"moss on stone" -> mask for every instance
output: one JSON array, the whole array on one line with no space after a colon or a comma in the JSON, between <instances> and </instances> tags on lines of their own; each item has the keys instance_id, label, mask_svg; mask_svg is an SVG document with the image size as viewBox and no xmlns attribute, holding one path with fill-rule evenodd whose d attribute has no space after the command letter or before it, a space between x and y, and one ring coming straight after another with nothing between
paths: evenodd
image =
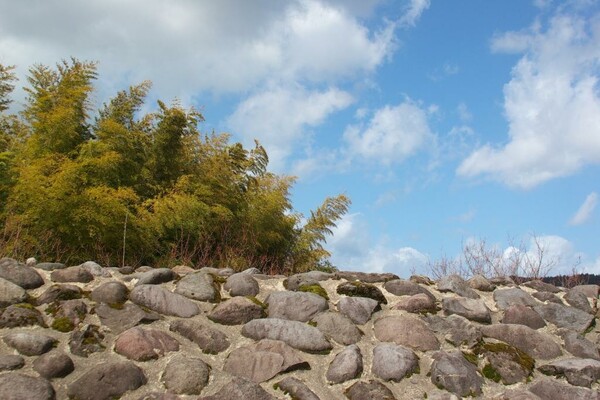
<instances>
[{"instance_id":1,"label":"moss on stone","mask_svg":"<svg viewBox=\"0 0 600 400\"><path fill-rule=\"evenodd\" d=\"M470 363L476 366L478 365L478 355L473 353L463 351L462 354L465 359Z\"/></svg>"},{"instance_id":2,"label":"moss on stone","mask_svg":"<svg viewBox=\"0 0 600 400\"><path fill-rule=\"evenodd\" d=\"M124 304L126 303L120 303L116 302L118 303L108 303L108 306L113 309L117 310L121 310L124 309Z\"/></svg>"},{"instance_id":3,"label":"moss on stone","mask_svg":"<svg viewBox=\"0 0 600 400\"><path fill-rule=\"evenodd\" d=\"M483 376L494 381L494 382L499 383L502 378L501 376L496 370L490 363L488 363L483 367L482 372Z\"/></svg>"},{"instance_id":4,"label":"moss on stone","mask_svg":"<svg viewBox=\"0 0 600 400\"><path fill-rule=\"evenodd\" d=\"M490 352L493 353L498 353L502 352L510 355L512 360L520 365L530 373L532 372L535 366L535 360L530 356L526 353L514 347L504 343L483 343L477 350L478 353Z\"/></svg>"},{"instance_id":5,"label":"moss on stone","mask_svg":"<svg viewBox=\"0 0 600 400\"><path fill-rule=\"evenodd\" d=\"M313 327L317 327L317 322L315 321L308 321L307 324Z\"/></svg>"},{"instance_id":6,"label":"moss on stone","mask_svg":"<svg viewBox=\"0 0 600 400\"><path fill-rule=\"evenodd\" d=\"M259 306L265 310L268 308L268 305L262 302L255 297L253 296L245 296L246 298L255 304L259 305Z\"/></svg>"},{"instance_id":7,"label":"moss on stone","mask_svg":"<svg viewBox=\"0 0 600 400\"><path fill-rule=\"evenodd\" d=\"M329 299L327 292L323 287L318 284L314 283L316 284L305 285L301 285L298 289L298 291L312 293L318 295L322 297L326 300L330 300Z\"/></svg>"},{"instance_id":8,"label":"moss on stone","mask_svg":"<svg viewBox=\"0 0 600 400\"><path fill-rule=\"evenodd\" d=\"M35 308L32 304L26 303L19 303L14 305L16 307L25 309L34 310Z\"/></svg>"},{"instance_id":9,"label":"moss on stone","mask_svg":"<svg viewBox=\"0 0 600 400\"><path fill-rule=\"evenodd\" d=\"M72 321L67 317L56 317L52 323L51 328L58 331L63 332L69 332L73 330L74 329L74 325Z\"/></svg>"}]
</instances>

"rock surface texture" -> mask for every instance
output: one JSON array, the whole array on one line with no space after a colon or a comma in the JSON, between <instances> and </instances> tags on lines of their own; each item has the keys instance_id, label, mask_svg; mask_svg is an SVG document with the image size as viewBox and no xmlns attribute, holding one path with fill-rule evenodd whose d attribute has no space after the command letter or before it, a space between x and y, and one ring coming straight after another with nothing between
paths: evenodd
<instances>
[{"instance_id":1,"label":"rock surface texture","mask_svg":"<svg viewBox=\"0 0 600 400\"><path fill-rule=\"evenodd\" d=\"M0 399L94 399L157 400L218 399L229 400L298 399L302 400L441 399L600 399L600 325L596 323L599 288L592 284L565 290L536 281L518 286L511 280L476 277L468 281L452 275L436 282L420 276L405 280L391 274L335 273L310 272L286 277L262 275L256 268L236 273L230 269L176 267L172 271L162 268L117 269L88 262L75 267L53 263L36 264L0 258Z\"/></svg>"}]
</instances>

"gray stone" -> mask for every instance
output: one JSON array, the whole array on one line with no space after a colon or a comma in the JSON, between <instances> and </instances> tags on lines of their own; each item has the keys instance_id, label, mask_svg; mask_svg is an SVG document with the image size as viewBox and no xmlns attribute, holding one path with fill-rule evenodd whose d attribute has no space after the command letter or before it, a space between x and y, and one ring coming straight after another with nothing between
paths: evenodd
<instances>
[{"instance_id":1,"label":"gray stone","mask_svg":"<svg viewBox=\"0 0 600 400\"><path fill-rule=\"evenodd\" d=\"M424 294L429 297L432 301L436 302L436 299L430 291L422 287L416 283L402 279L396 279L384 283L383 287L389 292L395 295L400 296L411 296L419 294Z\"/></svg>"},{"instance_id":2,"label":"gray stone","mask_svg":"<svg viewBox=\"0 0 600 400\"><path fill-rule=\"evenodd\" d=\"M445 389L462 397L480 395L482 392L483 379L478 373L476 366L467 361L461 352L457 351L450 353L440 351L433 355L434 362L431 367L431 382L439 388Z\"/></svg>"},{"instance_id":3,"label":"gray stone","mask_svg":"<svg viewBox=\"0 0 600 400\"><path fill-rule=\"evenodd\" d=\"M182 398L176 394L170 393L151 392L143 395L136 400L179 400Z\"/></svg>"},{"instance_id":4,"label":"gray stone","mask_svg":"<svg viewBox=\"0 0 600 400\"><path fill-rule=\"evenodd\" d=\"M591 307L587 296L582 291L576 290L569 290L564 296L563 298L569 305L589 314L593 314L594 312Z\"/></svg>"},{"instance_id":5,"label":"gray stone","mask_svg":"<svg viewBox=\"0 0 600 400\"><path fill-rule=\"evenodd\" d=\"M391 342L420 351L437 350L440 345L437 338L427 325L423 321L412 315L392 315L378 319L374 324L374 329L375 337L382 342Z\"/></svg>"},{"instance_id":6,"label":"gray stone","mask_svg":"<svg viewBox=\"0 0 600 400\"><path fill-rule=\"evenodd\" d=\"M179 342L171 336L161 330L151 329L145 329L138 327L133 327L122 333L119 336L115 341L114 348L115 352L135 361L146 361L163 356L165 353L179 350Z\"/></svg>"},{"instance_id":7,"label":"gray stone","mask_svg":"<svg viewBox=\"0 0 600 400\"><path fill-rule=\"evenodd\" d=\"M55 400L55 391L52 385L46 379L34 377L15 372L10 372L6 373L0 374L0 398L7 400Z\"/></svg>"},{"instance_id":8,"label":"gray stone","mask_svg":"<svg viewBox=\"0 0 600 400\"><path fill-rule=\"evenodd\" d=\"M336 279L345 279L350 282L354 281L358 281L370 284L375 283L381 283L400 278L398 276L392 273L370 273L354 271L339 271L334 274Z\"/></svg>"},{"instance_id":9,"label":"gray stone","mask_svg":"<svg viewBox=\"0 0 600 400\"><path fill-rule=\"evenodd\" d=\"M302 322L271 318L253 320L245 324L242 329L242 335L257 340L265 339L280 340L297 349L309 352L321 352L330 350L332 346L327 340L323 333L316 328Z\"/></svg>"},{"instance_id":10,"label":"gray stone","mask_svg":"<svg viewBox=\"0 0 600 400\"><path fill-rule=\"evenodd\" d=\"M41 294L36 300L36 302L38 305L50 303L57 301L76 299L82 298L82 290L78 286L69 284L54 284Z\"/></svg>"},{"instance_id":11,"label":"gray stone","mask_svg":"<svg viewBox=\"0 0 600 400\"><path fill-rule=\"evenodd\" d=\"M219 287L212 275L203 271L199 271L185 276L177 283L175 292L192 299L201 301L214 302L220 302L220 292Z\"/></svg>"},{"instance_id":12,"label":"gray stone","mask_svg":"<svg viewBox=\"0 0 600 400\"><path fill-rule=\"evenodd\" d=\"M533 307L540 304L533 297L526 292L519 288L508 288L506 289L499 289L495 290L493 294L493 298L496 304L499 309L504 310L513 305L523 305Z\"/></svg>"},{"instance_id":13,"label":"gray stone","mask_svg":"<svg viewBox=\"0 0 600 400\"><path fill-rule=\"evenodd\" d=\"M351 345L346 347L339 353L335 357L331 363L326 373L326 379L331 383L336 384L345 382L351 379L354 379L360 376L363 370L363 363L361 351L357 345Z\"/></svg>"},{"instance_id":14,"label":"gray stone","mask_svg":"<svg viewBox=\"0 0 600 400\"><path fill-rule=\"evenodd\" d=\"M563 355L559 345L555 343L550 335L538 331L523 325L501 324L496 325L484 326L480 328L482 333L485 337L489 337L503 341L513 346L535 358L544 359L551 359Z\"/></svg>"},{"instance_id":15,"label":"gray stone","mask_svg":"<svg viewBox=\"0 0 600 400\"><path fill-rule=\"evenodd\" d=\"M167 268L158 268L142 273L139 277L136 286L148 284L155 284L153 285L169 282L177 278L177 276L171 269Z\"/></svg>"},{"instance_id":16,"label":"gray stone","mask_svg":"<svg viewBox=\"0 0 600 400\"><path fill-rule=\"evenodd\" d=\"M443 292L452 292L460 296L473 299L478 299L480 298L479 294L469 287L468 283L466 282L458 275L453 274L443 277L438 280L437 285L438 291Z\"/></svg>"},{"instance_id":17,"label":"gray stone","mask_svg":"<svg viewBox=\"0 0 600 400\"><path fill-rule=\"evenodd\" d=\"M544 400L536 395L526 390L522 389L513 389L511 390L507 390L500 394L493 397L493 400Z\"/></svg>"},{"instance_id":18,"label":"gray stone","mask_svg":"<svg viewBox=\"0 0 600 400\"><path fill-rule=\"evenodd\" d=\"M523 305L517 304L509 307L505 310L504 315L501 322L507 324L517 324L524 325L536 330L542 328L546 326L546 322L544 320L536 311L529 307Z\"/></svg>"},{"instance_id":19,"label":"gray stone","mask_svg":"<svg viewBox=\"0 0 600 400\"><path fill-rule=\"evenodd\" d=\"M597 346L589 340L575 332L567 330L560 335L563 337L564 342L564 346L567 351L576 357L583 358L587 358L594 359L600 361L600 352Z\"/></svg>"},{"instance_id":20,"label":"gray stone","mask_svg":"<svg viewBox=\"0 0 600 400\"><path fill-rule=\"evenodd\" d=\"M560 382L555 379L550 379L547 378L543 379L539 379L529 387L529 391L545 400L600 400L600 393L596 390L592 390L580 387L576 387L565 383Z\"/></svg>"},{"instance_id":21,"label":"gray stone","mask_svg":"<svg viewBox=\"0 0 600 400\"><path fill-rule=\"evenodd\" d=\"M182 355L177 355L169 361L163 373L162 378L166 388L172 393L190 395L198 395L208 384L210 373L210 366L202 360L198 358L187 357Z\"/></svg>"},{"instance_id":22,"label":"gray stone","mask_svg":"<svg viewBox=\"0 0 600 400\"><path fill-rule=\"evenodd\" d=\"M41 376L47 379L60 378L67 376L74 371L74 364L71 358L66 354L60 351L52 351L39 356L33 363L33 369Z\"/></svg>"},{"instance_id":23,"label":"gray stone","mask_svg":"<svg viewBox=\"0 0 600 400\"><path fill-rule=\"evenodd\" d=\"M411 275L409 279L412 282L419 284L423 284L428 286L432 286L436 283L428 277L423 275Z\"/></svg>"},{"instance_id":24,"label":"gray stone","mask_svg":"<svg viewBox=\"0 0 600 400\"><path fill-rule=\"evenodd\" d=\"M56 270L51 273L50 277L53 282L72 282L87 283L92 281L94 277L91 273L84 268L80 266L74 266L63 269Z\"/></svg>"},{"instance_id":25,"label":"gray stone","mask_svg":"<svg viewBox=\"0 0 600 400\"><path fill-rule=\"evenodd\" d=\"M534 307L535 311L543 317L547 321L552 323L560 328L566 328L581 333L585 332L590 326L594 320L594 316L576 308L552 303L547 303Z\"/></svg>"},{"instance_id":26,"label":"gray stone","mask_svg":"<svg viewBox=\"0 0 600 400\"><path fill-rule=\"evenodd\" d=\"M190 320L180 319L173 321L170 325L170 330L176 332L195 343L201 348L204 353L213 354L217 354L227 349L230 344L226 334L220 331L195 320Z\"/></svg>"},{"instance_id":27,"label":"gray stone","mask_svg":"<svg viewBox=\"0 0 600 400\"><path fill-rule=\"evenodd\" d=\"M69 348L72 354L87 358L90 354L97 352L105 351L105 346L103 342L105 337L97 325L88 324L83 326L80 330L75 331L71 333L69 341Z\"/></svg>"},{"instance_id":28,"label":"gray stone","mask_svg":"<svg viewBox=\"0 0 600 400\"><path fill-rule=\"evenodd\" d=\"M93 261L87 261L80 265L79 266L94 276L103 277L110 277L112 276L108 270L97 263Z\"/></svg>"},{"instance_id":29,"label":"gray stone","mask_svg":"<svg viewBox=\"0 0 600 400\"><path fill-rule=\"evenodd\" d=\"M19 369L23 367L25 363L24 358L18 355L8 354L2 354L0 357L0 371L9 371Z\"/></svg>"},{"instance_id":30,"label":"gray stone","mask_svg":"<svg viewBox=\"0 0 600 400\"><path fill-rule=\"evenodd\" d=\"M161 286L153 285L141 285L134 288L130 294L130 300L138 305L146 307L159 313L177 317L188 318L198 314L200 310L194 302L179 294L171 292ZM182 280L186 278L185 276Z\"/></svg>"},{"instance_id":31,"label":"gray stone","mask_svg":"<svg viewBox=\"0 0 600 400\"><path fill-rule=\"evenodd\" d=\"M592 359L571 358L554 361L548 364L543 365L537 368L541 372L547 375L564 376L570 384L577 386L591 387L591 385L600 379L600 361Z\"/></svg>"},{"instance_id":32,"label":"gray stone","mask_svg":"<svg viewBox=\"0 0 600 400\"><path fill-rule=\"evenodd\" d=\"M524 283L522 285L536 290L540 292L558 293L561 292L561 289L551 284L543 282L544 281L538 280L531 280Z\"/></svg>"},{"instance_id":33,"label":"gray stone","mask_svg":"<svg viewBox=\"0 0 600 400\"><path fill-rule=\"evenodd\" d=\"M362 338L363 333L358 329L350 319L342 314L335 312L322 312L312 319L318 329L325 334L328 339L332 339L338 343L344 345L354 344L360 341Z\"/></svg>"},{"instance_id":34,"label":"gray stone","mask_svg":"<svg viewBox=\"0 0 600 400\"><path fill-rule=\"evenodd\" d=\"M16 260L9 258L2 258L0 261L0 277L17 285L24 289L34 289L44 285L44 280L34 269L16 261Z\"/></svg>"},{"instance_id":35,"label":"gray stone","mask_svg":"<svg viewBox=\"0 0 600 400\"><path fill-rule=\"evenodd\" d=\"M61 301L59 305L58 310L56 313L55 318L68 318L72 322L73 326L76 326L83 322L86 316L88 311L86 303L80 299L69 300Z\"/></svg>"},{"instance_id":36,"label":"gray stone","mask_svg":"<svg viewBox=\"0 0 600 400\"><path fill-rule=\"evenodd\" d=\"M9 346L15 349L21 354L29 356L40 355L51 350L57 341L55 338L45 335L28 332L12 332L3 337L4 342Z\"/></svg>"},{"instance_id":37,"label":"gray stone","mask_svg":"<svg viewBox=\"0 0 600 400\"><path fill-rule=\"evenodd\" d=\"M234 274L228 277L224 285L224 289L229 292L230 296L256 296L259 292L259 285L257 281L253 278L251 274L242 272L240 273Z\"/></svg>"},{"instance_id":38,"label":"gray stone","mask_svg":"<svg viewBox=\"0 0 600 400\"><path fill-rule=\"evenodd\" d=\"M386 381L394 381L398 382L414 373L418 373L419 369L419 365L418 358L413 351L404 347L390 343L379 343L373 350L373 356L372 373L376 376Z\"/></svg>"},{"instance_id":39,"label":"gray stone","mask_svg":"<svg viewBox=\"0 0 600 400\"><path fill-rule=\"evenodd\" d=\"M132 327L142 323L149 323L160 319L160 315L153 312L147 312L143 310L135 304L127 302L121 307L112 307L106 304L100 304L95 307L95 311L103 325L107 327L114 333L118 334Z\"/></svg>"},{"instance_id":40,"label":"gray stone","mask_svg":"<svg viewBox=\"0 0 600 400\"><path fill-rule=\"evenodd\" d=\"M42 314L36 309L29 306L29 304L17 304L9 306L3 310L0 310L0 328L7 328L22 327L34 325L40 325L38 326L46 327Z\"/></svg>"},{"instance_id":41,"label":"gray stone","mask_svg":"<svg viewBox=\"0 0 600 400\"><path fill-rule=\"evenodd\" d=\"M570 290L572 291L581 292L589 298L596 299L599 297L600 293L600 286L595 284L586 284L582 285L575 286Z\"/></svg>"},{"instance_id":42,"label":"gray stone","mask_svg":"<svg viewBox=\"0 0 600 400\"><path fill-rule=\"evenodd\" d=\"M267 392L259 385L249 380L235 376L230 379L228 383L221 387L218 392L210 396L199 397L197 400L275 400L275 398Z\"/></svg>"},{"instance_id":43,"label":"gray stone","mask_svg":"<svg viewBox=\"0 0 600 400\"><path fill-rule=\"evenodd\" d=\"M276 318L296 321L307 322L318 313L326 310L329 308L327 300L320 296L312 293L285 291L275 292L270 294L265 301L268 306L268 314L269 318Z\"/></svg>"},{"instance_id":44,"label":"gray stone","mask_svg":"<svg viewBox=\"0 0 600 400\"><path fill-rule=\"evenodd\" d=\"M550 302L558 304L564 305L563 301L558 297L556 295L549 292L534 292L532 295L534 298L542 302Z\"/></svg>"},{"instance_id":45,"label":"gray stone","mask_svg":"<svg viewBox=\"0 0 600 400\"><path fill-rule=\"evenodd\" d=\"M433 315L426 318L428 324L433 331L443 334L444 340L456 346L462 346L464 345L470 348L479 343L482 338L482 335L478 327L462 316L456 315L451 315L445 318L435 315Z\"/></svg>"},{"instance_id":46,"label":"gray stone","mask_svg":"<svg viewBox=\"0 0 600 400\"><path fill-rule=\"evenodd\" d=\"M282 380L276 383L275 387L290 395L292 399L303 400L321 400L308 386L298 379L293 377L287 377Z\"/></svg>"},{"instance_id":47,"label":"gray stone","mask_svg":"<svg viewBox=\"0 0 600 400\"><path fill-rule=\"evenodd\" d=\"M26 291L21 287L5 279L0 278L0 307L6 307L10 305L23 302L27 300L28 296Z\"/></svg>"},{"instance_id":48,"label":"gray stone","mask_svg":"<svg viewBox=\"0 0 600 400\"><path fill-rule=\"evenodd\" d=\"M118 281L110 281L102 284L96 288L91 292L91 299L96 302L100 303L113 304L119 304L127 302L129 292L126 286L122 283Z\"/></svg>"},{"instance_id":49,"label":"gray stone","mask_svg":"<svg viewBox=\"0 0 600 400\"><path fill-rule=\"evenodd\" d=\"M419 293L411 296L402 296L398 301L393 307L393 309L404 310L413 313L422 313L429 312L433 313L437 312L437 306L435 302L430 297L423 293Z\"/></svg>"},{"instance_id":50,"label":"gray stone","mask_svg":"<svg viewBox=\"0 0 600 400\"><path fill-rule=\"evenodd\" d=\"M444 298L442 301L442 308L447 316L454 314L460 315L470 320L482 323L491 323L491 314L484 301L480 299L460 298Z\"/></svg>"},{"instance_id":51,"label":"gray stone","mask_svg":"<svg viewBox=\"0 0 600 400\"><path fill-rule=\"evenodd\" d=\"M472 289L489 292L493 291L496 287L495 285L491 283L488 279L481 275L475 275L467 281L467 283Z\"/></svg>"},{"instance_id":52,"label":"gray stone","mask_svg":"<svg viewBox=\"0 0 600 400\"><path fill-rule=\"evenodd\" d=\"M395 400L396 398L390 389L381 382L375 380L371 380L367 382L360 381L355 383L347 389L345 390L344 395L350 400Z\"/></svg>"},{"instance_id":53,"label":"gray stone","mask_svg":"<svg viewBox=\"0 0 600 400\"><path fill-rule=\"evenodd\" d=\"M533 372L535 362L531 357L524 352L512 346L502 343L482 343L477 349L476 353L485 359L485 365L483 370L489 369L496 377L491 378L496 381L501 381L504 385L508 385L527 381Z\"/></svg>"},{"instance_id":54,"label":"gray stone","mask_svg":"<svg viewBox=\"0 0 600 400\"><path fill-rule=\"evenodd\" d=\"M338 303L337 307L340 312L350 318L355 324L362 325L370 320L372 315L379 307L379 303L375 300L363 297L341 297Z\"/></svg>"},{"instance_id":55,"label":"gray stone","mask_svg":"<svg viewBox=\"0 0 600 400\"><path fill-rule=\"evenodd\" d=\"M266 315L264 308L245 297L234 297L217 305L207 316L210 320L225 325L237 325L244 324L254 319L260 318L264 318Z\"/></svg>"},{"instance_id":56,"label":"gray stone","mask_svg":"<svg viewBox=\"0 0 600 400\"><path fill-rule=\"evenodd\" d=\"M263 273L260 270L260 269L253 267L249 268L248 268L240 272L241 273L251 275L259 274Z\"/></svg>"},{"instance_id":57,"label":"gray stone","mask_svg":"<svg viewBox=\"0 0 600 400\"><path fill-rule=\"evenodd\" d=\"M60 269L63 269L67 267L66 265L62 263L52 262L44 262L40 263L34 264L33 267L47 271L52 271ZM32 266L33 265L28 265L28 266Z\"/></svg>"},{"instance_id":58,"label":"gray stone","mask_svg":"<svg viewBox=\"0 0 600 400\"><path fill-rule=\"evenodd\" d=\"M107 362L93 366L80 377L68 386L67 393L70 398L92 400L107 400L118 398L130 390L134 390L146 384L147 380L142 370L130 361L125 361L121 362Z\"/></svg>"},{"instance_id":59,"label":"gray stone","mask_svg":"<svg viewBox=\"0 0 600 400\"><path fill-rule=\"evenodd\" d=\"M375 300L380 304L387 304L387 300L381 291L378 287L372 284L359 281L354 281L350 282L343 282L337 286L336 291L339 294L345 295L353 297L366 297Z\"/></svg>"}]
</instances>

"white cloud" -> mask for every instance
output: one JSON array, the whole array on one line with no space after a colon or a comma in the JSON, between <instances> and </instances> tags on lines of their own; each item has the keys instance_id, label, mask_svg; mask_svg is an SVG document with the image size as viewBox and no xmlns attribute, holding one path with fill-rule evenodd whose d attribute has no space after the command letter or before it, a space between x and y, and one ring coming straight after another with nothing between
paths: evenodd
<instances>
[{"instance_id":1,"label":"white cloud","mask_svg":"<svg viewBox=\"0 0 600 400\"><path fill-rule=\"evenodd\" d=\"M458 174L465 177L485 176L502 182L510 186L527 189L554 178L571 175L587 165L600 163L600 96L598 92L600 53L600 18L585 20L572 16L559 15L553 18L545 32L538 32L536 28L527 33L508 34L496 41L495 50L527 51L513 69L511 81L504 86L504 107L509 126L509 142L504 146L485 145L479 148L463 161L457 170Z\"/></svg>"},{"instance_id":2,"label":"white cloud","mask_svg":"<svg viewBox=\"0 0 600 400\"><path fill-rule=\"evenodd\" d=\"M73 56L80 58L100 61L101 83L112 96L112 89L150 78L161 98L178 96L185 100L202 91L212 91L216 93L243 92L273 79L290 81L307 79L313 82L334 83L344 78L373 71L395 49L394 22L380 22L380 28L368 29L356 15L369 12L376 4L373 0L362 6L343 6L315 0L299 0L283 2L274 0L240 1L236 0L202 1L177 0L166 3L160 0L142 0L120 1L91 0L54 2L37 1L33 3L6 2L0 15L0 52L3 64L18 64L20 76L34 63L54 64L61 59Z\"/></svg>"},{"instance_id":3,"label":"white cloud","mask_svg":"<svg viewBox=\"0 0 600 400\"><path fill-rule=\"evenodd\" d=\"M407 6L404 14L400 19L399 24L404 27L413 27L421 17L422 13L430 7L430 0L410 0L410 2Z\"/></svg>"},{"instance_id":4,"label":"white cloud","mask_svg":"<svg viewBox=\"0 0 600 400\"><path fill-rule=\"evenodd\" d=\"M280 171L285 168L285 162L295 148L303 144L309 139L307 129L321 124L331 113L345 108L353 102L352 95L336 88L332 88L322 91L310 91L298 85L290 87L274 87L264 91L256 93L240 103L234 113L228 118L228 125L237 133L242 134L247 144L256 138L266 147L270 158L271 170Z\"/></svg>"},{"instance_id":5,"label":"white cloud","mask_svg":"<svg viewBox=\"0 0 600 400\"><path fill-rule=\"evenodd\" d=\"M396 106L386 106L376 111L373 117L366 127L355 125L349 126L344 133L344 139L348 147L348 151L351 157L357 157L387 165L399 163L434 142L434 136L430 130L427 118L427 112L414 102L408 100Z\"/></svg>"},{"instance_id":6,"label":"white cloud","mask_svg":"<svg viewBox=\"0 0 600 400\"><path fill-rule=\"evenodd\" d=\"M580 225L588 221L592 215L598 203L598 196L595 192L591 192L586 198L583 203L574 215L569 222L572 225Z\"/></svg>"},{"instance_id":7,"label":"white cloud","mask_svg":"<svg viewBox=\"0 0 600 400\"><path fill-rule=\"evenodd\" d=\"M473 118L473 116L468 107L465 103L461 102L457 107L457 112L460 120L464 123L470 122Z\"/></svg>"}]
</instances>

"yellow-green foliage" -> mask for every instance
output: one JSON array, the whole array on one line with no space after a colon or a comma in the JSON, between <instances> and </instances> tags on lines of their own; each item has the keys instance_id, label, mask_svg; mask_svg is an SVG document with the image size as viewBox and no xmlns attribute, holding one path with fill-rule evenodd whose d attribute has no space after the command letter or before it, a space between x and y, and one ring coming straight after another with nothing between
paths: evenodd
<instances>
[{"instance_id":1,"label":"yellow-green foliage","mask_svg":"<svg viewBox=\"0 0 600 400\"><path fill-rule=\"evenodd\" d=\"M58 317L54 319L52 323L51 328L61 332L69 332L73 330L74 329L74 325L72 321L67 317Z\"/></svg>"},{"instance_id":2,"label":"yellow-green foliage","mask_svg":"<svg viewBox=\"0 0 600 400\"><path fill-rule=\"evenodd\" d=\"M310 285L301 285L298 289L298 291L302 292L306 292L316 294L322 297L327 300L329 300L329 298L327 292L323 287L318 284L314 284Z\"/></svg>"},{"instance_id":3,"label":"yellow-green foliage","mask_svg":"<svg viewBox=\"0 0 600 400\"><path fill-rule=\"evenodd\" d=\"M202 134L199 127L204 120L203 114L174 102L170 105L158 100L155 112L141 113L151 83L146 81L122 91L97 111L92 109L93 83L97 76L96 63L73 59L59 63L55 68L38 64L29 70L26 106L21 114L4 115L15 78L11 67L0 66L0 222L4 228L0 238L0 247L10 256L24 258L32 255L72 263L93 259L110 266L143 264L173 266L179 264L233 268L239 270L252 266L271 273L299 272L329 265L325 241L335 223L348 209L349 201L344 195L329 198L300 225L304 218L292 208L289 194L295 178L268 173L268 154L259 143L249 150L238 143L231 143L228 134Z\"/></svg>"}]
</instances>

